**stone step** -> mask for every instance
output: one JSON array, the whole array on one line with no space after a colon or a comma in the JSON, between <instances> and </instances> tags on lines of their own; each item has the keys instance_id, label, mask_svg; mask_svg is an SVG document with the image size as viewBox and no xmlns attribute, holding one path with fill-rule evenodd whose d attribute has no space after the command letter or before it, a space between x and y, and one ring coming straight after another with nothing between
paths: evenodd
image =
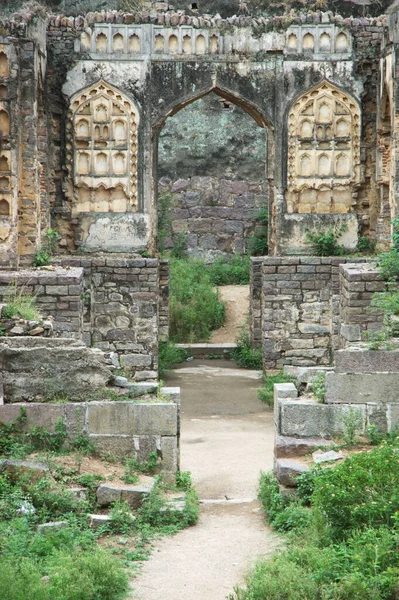
<instances>
[{"instance_id":1,"label":"stone step","mask_svg":"<svg viewBox=\"0 0 399 600\"><path fill-rule=\"evenodd\" d=\"M300 456L304 456L313 452L317 449L323 447L330 448L333 444L332 440L321 437L298 438L294 437L277 435L275 441L275 458L292 458Z\"/></svg>"},{"instance_id":2,"label":"stone step","mask_svg":"<svg viewBox=\"0 0 399 600\"><path fill-rule=\"evenodd\" d=\"M176 346L183 349L187 351L191 357L198 358L202 358L210 356L221 356L224 358L230 358L231 353L237 348L237 344L233 343L220 343L216 344L206 343L194 343L190 344L176 344Z\"/></svg>"},{"instance_id":3,"label":"stone step","mask_svg":"<svg viewBox=\"0 0 399 600\"><path fill-rule=\"evenodd\" d=\"M103 527L111 523L112 518L108 515L89 514L90 522L90 527L94 529L99 529L97 528Z\"/></svg>"},{"instance_id":4,"label":"stone step","mask_svg":"<svg viewBox=\"0 0 399 600\"><path fill-rule=\"evenodd\" d=\"M128 503L131 508L139 508L141 505L144 497L151 492L155 484L155 479L151 477L141 476L139 482L135 484L116 483L112 482L102 483L97 490L97 502L99 506L108 506L117 501L124 500Z\"/></svg>"},{"instance_id":5,"label":"stone step","mask_svg":"<svg viewBox=\"0 0 399 600\"><path fill-rule=\"evenodd\" d=\"M8 459L4 460L0 460L0 473L6 473L10 480L14 482L23 479L28 480L31 482L37 482L46 475L50 474L49 467L44 463L25 460L13 460Z\"/></svg>"}]
</instances>

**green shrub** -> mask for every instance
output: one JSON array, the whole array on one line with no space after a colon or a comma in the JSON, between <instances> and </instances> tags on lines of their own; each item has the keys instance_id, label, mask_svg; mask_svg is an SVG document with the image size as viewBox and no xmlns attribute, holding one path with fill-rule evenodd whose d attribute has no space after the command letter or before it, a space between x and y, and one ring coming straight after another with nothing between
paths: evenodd
<instances>
[{"instance_id":1,"label":"green shrub","mask_svg":"<svg viewBox=\"0 0 399 600\"><path fill-rule=\"evenodd\" d=\"M160 529L170 528L171 532L193 525L197 522L199 513L198 506L198 497L196 491L190 486L185 492L185 507L183 512L176 510L168 503L159 482L148 495L144 499L141 507L138 511L136 526L139 529L149 525L153 528Z\"/></svg>"},{"instance_id":2,"label":"green shrub","mask_svg":"<svg viewBox=\"0 0 399 600\"><path fill-rule=\"evenodd\" d=\"M326 375L324 371L320 371L311 379L311 387L313 392L315 396L319 402L324 402L325 396L325 385Z\"/></svg>"},{"instance_id":3,"label":"green shrub","mask_svg":"<svg viewBox=\"0 0 399 600\"><path fill-rule=\"evenodd\" d=\"M189 355L186 350L182 348L178 348L172 341L169 340L164 342L160 342L159 347L159 376L163 377L168 370L172 368L176 364L182 362L187 359Z\"/></svg>"},{"instance_id":4,"label":"green shrub","mask_svg":"<svg viewBox=\"0 0 399 600\"><path fill-rule=\"evenodd\" d=\"M257 393L258 399L260 400L269 406L273 406L274 402L274 384L283 383L296 383L296 379L285 374L282 370L280 372L274 375L263 375L263 383L262 387L258 388Z\"/></svg>"},{"instance_id":5,"label":"green shrub","mask_svg":"<svg viewBox=\"0 0 399 600\"><path fill-rule=\"evenodd\" d=\"M376 248L376 241L371 239L366 236L360 236L358 240L357 249L360 252L364 254L375 254Z\"/></svg>"},{"instance_id":6,"label":"green shrub","mask_svg":"<svg viewBox=\"0 0 399 600\"><path fill-rule=\"evenodd\" d=\"M244 330L242 330L237 340L237 346L232 352L232 356L239 367L250 369L261 370L263 366L262 360L263 360L262 350L251 346L249 333Z\"/></svg>"},{"instance_id":7,"label":"green shrub","mask_svg":"<svg viewBox=\"0 0 399 600\"><path fill-rule=\"evenodd\" d=\"M393 248L388 252L383 253L378 257L377 266L380 271L382 279L387 280L385 281L398 279L399 275L399 252L397 248Z\"/></svg>"},{"instance_id":8,"label":"green shrub","mask_svg":"<svg viewBox=\"0 0 399 600\"><path fill-rule=\"evenodd\" d=\"M313 253L318 256L339 256L346 253L346 249L342 246L338 244L338 240L347 228L345 224L341 226L333 226L317 229L319 230L308 230L306 233L306 240L312 247Z\"/></svg>"},{"instance_id":9,"label":"green shrub","mask_svg":"<svg viewBox=\"0 0 399 600\"><path fill-rule=\"evenodd\" d=\"M218 286L225 285L244 285L249 284L250 276L250 255L235 255L229 258L220 257L206 267L210 275L211 281L213 284Z\"/></svg>"},{"instance_id":10,"label":"green shrub","mask_svg":"<svg viewBox=\"0 0 399 600\"><path fill-rule=\"evenodd\" d=\"M257 212L255 216L257 221L256 222L254 233L252 235L248 240L247 247L248 247L248 251L251 256L263 256L268 254L268 209L266 205Z\"/></svg>"},{"instance_id":11,"label":"green shrub","mask_svg":"<svg viewBox=\"0 0 399 600\"><path fill-rule=\"evenodd\" d=\"M36 306L36 298L33 296L25 293L24 288L17 288L16 284L11 284L6 291L4 301L5 299L6 305L2 311L2 318L12 318L18 316L23 319L36 321L41 319L41 316Z\"/></svg>"},{"instance_id":12,"label":"green shrub","mask_svg":"<svg viewBox=\"0 0 399 600\"><path fill-rule=\"evenodd\" d=\"M178 259L170 259L170 337L173 342L199 342L208 340L212 330L221 327L225 320L225 304L220 300L218 292L214 290L210 277L203 261L194 260L186 261Z\"/></svg>"},{"instance_id":13,"label":"green shrub","mask_svg":"<svg viewBox=\"0 0 399 600\"><path fill-rule=\"evenodd\" d=\"M52 229L48 229L44 236L44 241L42 244L42 248L35 255L32 265L38 267L42 266L46 266L50 264L52 256L56 248L56 245L60 237L60 235L56 230Z\"/></svg>"},{"instance_id":14,"label":"green shrub","mask_svg":"<svg viewBox=\"0 0 399 600\"><path fill-rule=\"evenodd\" d=\"M332 469L322 470L315 481L315 488L312 498L312 505L320 521L328 525L334 538L342 539L348 536L353 529L363 529L367 527L390 526L393 522L392 517L399 508L399 471L398 446L385 444L369 452L364 452L354 455Z\"/></svg>"}]
</instances>

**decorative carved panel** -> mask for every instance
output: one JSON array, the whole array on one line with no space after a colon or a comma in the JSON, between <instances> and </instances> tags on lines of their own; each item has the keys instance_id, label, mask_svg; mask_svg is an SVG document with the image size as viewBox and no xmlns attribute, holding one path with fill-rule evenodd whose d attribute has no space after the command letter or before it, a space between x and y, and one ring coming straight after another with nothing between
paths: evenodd
<instances>
[{"instance_id":1,"label":"decorative carved panel","mask_svg":"<svg viewBox=\"0 0 399 600\"><path fill-rule=\"evenodd\" d=\"M288 126L288 183L286 195L288 213L342 213L351 212L354 202L354 194L360 179L360 113L358 105L351 96L341 91L325 80L316 87L310 90L297 100L289 113Z\"/></svg>"},{"instance_id":2,"label":"decorative carved panel","mask_svg":"<svg viewBox=\"0 0 399 600\"><path fill-rule=\"evenodd\" d=\"M137 110L131 101L117 89L102 80L71 97L69 120L67 126L67 163L70 175L69 195L72 201L72 216L83 212L129 212L137 210L137 134L139 118Z\"/></svg>"}]
</instances>

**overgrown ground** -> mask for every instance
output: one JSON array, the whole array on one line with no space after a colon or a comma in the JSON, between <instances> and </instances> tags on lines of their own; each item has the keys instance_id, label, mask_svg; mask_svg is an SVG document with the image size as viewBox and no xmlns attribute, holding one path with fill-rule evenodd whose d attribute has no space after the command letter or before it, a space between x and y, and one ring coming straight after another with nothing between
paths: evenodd
<instances>
[{"instance_id":1,"label":"overgrown ground","mask_svg":"<svg viewBox=\"0 0 399 600\"><path fill-rule=\"evenodd\" d=\"M260 562L248 576L246 586L235 590L229 600L394 600L399 598L399 438L392 434L386 439L373 431L370 439L378 445L373 449L353 455L341 464L331 469L315 468L300 478L297 494L280 495L277 480L270 474L263 474L260 481L259 496L268 520L278 531L287 532L286 548L267 561Z\"/></svg>"},{"instance_id":2,"label":"overgrown ground","mask_svg":"<svg viewBox=\"0 0 399 600\"><path fill-rule=\"evenodd\" d=\"M175 485L167 485L157 475L154 490L146 496L141 507L133 512L126 502L115 502L109 512L111 519L106 525L96 529L91 528L89 514L105 512L97 506L96 490L101 481L136 483L143 474L154 475L158 469L156 456L150 454L148 462L140 463L132 459L119 463L113 457L96 456L87 438L81 436L73 441L72 447L67 447L64 429L60 421L55 434L50 434L41 427L24 432L24 413L14 425L0 425L0 458L33 460L45 463L50 469L46 472L23 468L0 470L0 598L6 600L116 600L127 597L129 576L133 568L148 557L154 539L161 535L171 534L196 522L198 511L197 495L191 486L189 473L179 474ZM186 504L183 513L175 511L166 503L172 495L185 492ZM46 532L40 531L40 524L63 521L62 527L48 528ZM76 495L70 489L78 486L84 489L83 494Z\"/></svg>"}]
</instances>

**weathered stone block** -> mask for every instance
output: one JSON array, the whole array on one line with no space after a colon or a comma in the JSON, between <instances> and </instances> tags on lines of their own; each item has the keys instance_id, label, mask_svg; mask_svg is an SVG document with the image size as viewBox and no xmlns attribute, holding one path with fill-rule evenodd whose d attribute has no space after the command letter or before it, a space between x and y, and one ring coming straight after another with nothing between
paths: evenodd
<instances>
[{"instance_id":1,"label":"weathered stone block","mask_svg":"<svg viewBox=\"0 0 399 600\"><path fill-rule=\"evenodd\" d=\"M333 373L326 373L326 391L325 398L327 403L346 403L361 404L378 402L379 403L399 403L399 373Z\"/></svg>"},{"instance_id":2,"label":"weathered stone block","mask_svg":"<svg viewBox=\"0 0 399 600\"><path fill-rule=\"evenodd\" d=\"M283 436L277 435L275 441L275 458L289 458L297 456L304 456L311 453L316 449L323 446L327 447L331 445L331 441L321 437L307 438L300 438Z\"/></svg>"},{"instance_id":3,"label":"weathered stone block","mask_svg":"<svg viewBox=\"0 0 399 600\"><path fill-rule=\"evenodd\" d=\"M350 342L354 342L362 340L361 339L361 330L359 325L353 325L341 324L340 328L340 332L341 336L345 339Z\"/></svg>"},{"instance_id":4,"label":"weathered stone block","mask_svg":"<svg viewBox=\"0 0 399 600\"><path fill-rule=\"evenodd\" d=\"M100 506L107 506L119 500L125 500L131 508L139 508L145 495L151 492L155 485L155 481L153 478L141 476L139 483L134 485L119 483L107 483L101 484L97 490L97 501Z\"/></svg>"},{"instance_id":5,"label":"weathered stone block","mask_svg":"<svg viewBox=\"0 0 399 600\"><path fill-rule=\"evenodd\" d=\"M366 424L366 405L358 405L354 407L348 404L339 404L335 405L321 404L309 401L297 400L280 400L278 408L279 414L279 426L277 433L284 436L295 437L321 437L330 438L336 435L341 435L345 430L344 417L350 410L354 410L358 411L360 420L359 433L364 433Z\"/></svg>"},{"instance_id":6,"label":"weathered stone block","mask_svg":"<svg viewBox=\"0 0 399 600\"><path fill-rule=\"evenodd\" d=\"M158 403L154 404L134 404L135 435L150 435L173 436L177 435L177 405L174 403Z\"/></svg>"},{"instance_id":7,"label":"weathered stone block","mask_svg":"<svg viewBox=\"0 0 399 600\"><path fill-rule=\"evenodd\" d=\"M334 353L335 363L335 369L337 373L369 373L382 372L399 373L399 350L382 350L352 349L347 349L339 350Z\"/></svg>"},{"instance_id":8,"label":"weathered stone block","mask_svg":"<svg viewBox=\"0 0 399 600\"><path fill-rule=\"evenodd\" d=\"M275 473L276 477L280 484L289 487L295 487L296 484L295 481L298 476L308 471L309 467L303 463L295 460L289 459L277 459L275 462Z\"/></svg>"},{"instance_id":9,"label":"weathered stone block","mask_svg":"<svg viewBox=\"0 0 399 600\"><path fill-rule=\"evenodd\" d=\"M87 409L87 423L89 435L134 435L136 432L136 424L135 411L136 405L131 401L116 401L114 402L93 402L88 404Z\"/></svg>"}]
</instances>

